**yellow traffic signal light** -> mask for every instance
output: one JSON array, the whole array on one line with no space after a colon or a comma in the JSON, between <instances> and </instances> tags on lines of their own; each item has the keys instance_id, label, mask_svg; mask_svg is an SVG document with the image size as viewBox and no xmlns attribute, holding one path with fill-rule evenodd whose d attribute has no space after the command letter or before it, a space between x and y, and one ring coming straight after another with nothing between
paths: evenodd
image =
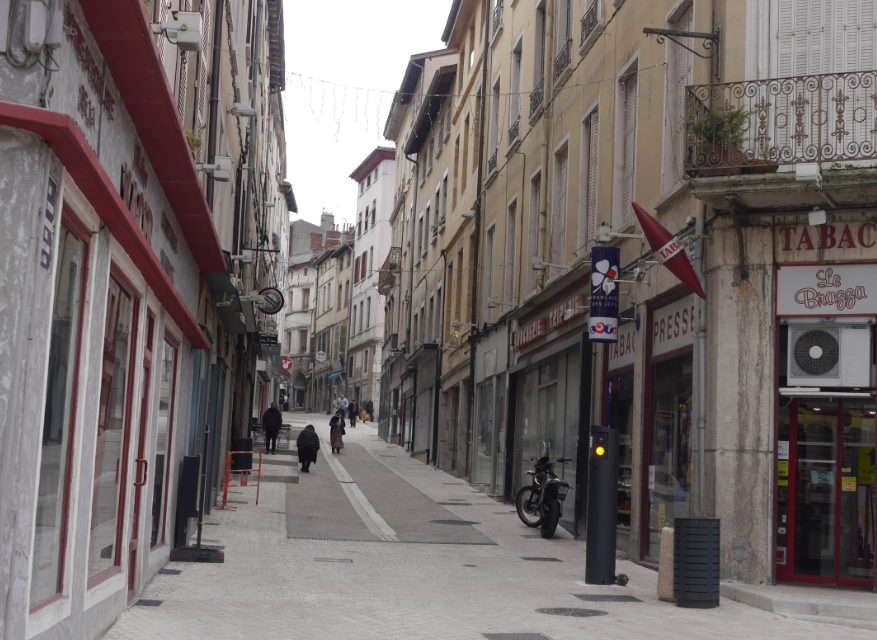
<instances>
[{"instance_id":1,"label":"yellow traffic signal light","mask_svg":"<svg viewBox=\"0 0 877 640\"><path fill-rule=\"evenodd\" d=\"M594 450L595 454L598 456L602 456L606 453L606 449L601 445L597 445Z\"/></svg>"}]
</instances>

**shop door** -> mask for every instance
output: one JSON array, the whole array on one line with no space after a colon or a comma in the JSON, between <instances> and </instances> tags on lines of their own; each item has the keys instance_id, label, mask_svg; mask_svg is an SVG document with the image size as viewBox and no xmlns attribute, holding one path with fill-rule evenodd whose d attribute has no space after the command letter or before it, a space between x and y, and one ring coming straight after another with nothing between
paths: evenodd
<instances>
[{"instance_id":1,"label":"shop door","mask_svg":"<svg viewBox=\"0 0 877 640\"><path fill-rule=\"evenodd\" d=\"M874 401L860 399L796 398L782 411L777 452L777 580L871 588L874 582L875 513L874 509L875 427Z\"/></svg>"}]
</instances>

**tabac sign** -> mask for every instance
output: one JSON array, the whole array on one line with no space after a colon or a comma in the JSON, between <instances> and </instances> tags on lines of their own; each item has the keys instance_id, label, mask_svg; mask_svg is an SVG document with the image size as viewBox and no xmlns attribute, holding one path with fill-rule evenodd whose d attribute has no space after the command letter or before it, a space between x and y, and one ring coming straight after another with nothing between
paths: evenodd
<instances>
[{"instance_id":1,"label":"tabac sign","mask_svg":"<svg viewBox=\"0 0 877 640\"><path fill-rule=\"evenodd\" d=\"M877 265L871 264L848 265L842 264L827 265L800 265L780 266L777 270L777 316L856 316L877 314Z\"/></svg>"}]
</instances>

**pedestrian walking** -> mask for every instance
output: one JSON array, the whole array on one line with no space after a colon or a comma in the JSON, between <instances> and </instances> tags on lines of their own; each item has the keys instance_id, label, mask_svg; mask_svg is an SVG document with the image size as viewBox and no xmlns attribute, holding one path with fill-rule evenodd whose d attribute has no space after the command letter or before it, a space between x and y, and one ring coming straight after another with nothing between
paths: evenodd
<instances>
[{"instance_id":1,"label":"pedestrian walking","mask_svg":"<svg viewBox=\"0 0 877 640\"><path fill-rule=\"evenodd\" d=\"M311 464L316 462L319 448L319 437L313 425L309 424L305 428L298 436L296 442L299 461L302 466L302 471L308 473Z\"/></svg>"},{"instance_id":2,"label":"pedestrian walking","mask_svg":"<svg viewBox=\"0 0 877 640\"><path fill-rule=\"evenodd\" d=\"M342 436L346 434L345 427L345 422L341 411L330 419L330 442L333 453L339 453L344 446Z\"/></svg>"},{"instance_id":3,"label":"pedestrian walking","mask_svg":"<svg viewBox=\"0 0 877 640\"><path fill-rule=\"evenodd\" d=\"M262 417L262 423L265 435L266 454L276 454L277 439L282 423L282 416L277 406L277 402L272 402L269 408L265 412Z\"/></svg>"},{"instance_id":4,"label":"pedestrian walking","mask_svg":"<svg viewBox=\"0 0 877 640\"><path fill-rule=\"evenodd\" d=\"M357 419L358 409L357 405L355 401L351 401L348 406L347 413L352 428L355 428Z\"/></svg>"},{"instance_id":5,"label":"pedestrian walking","mask_svg":"<svg viewBox=\"0 0 877 640\"><path fill-rule=\"evenodd\" d=\"M365 410L368 416L368 421L373 423L374 419L374 406L372 400L367 400L365 404Z\"/></svg>"}]
</instances>

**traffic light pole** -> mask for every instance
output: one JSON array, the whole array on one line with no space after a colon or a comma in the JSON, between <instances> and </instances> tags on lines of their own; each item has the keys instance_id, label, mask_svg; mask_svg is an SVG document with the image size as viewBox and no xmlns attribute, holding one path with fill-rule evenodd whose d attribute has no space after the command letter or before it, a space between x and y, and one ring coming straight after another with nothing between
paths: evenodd
<instances>
[{"instance_id":1,"label":"traffic light pole","mask_svg":"<svg viewBox=\"0 0 877 640\"><path fill-rule=\"evenodd\" d=\"M618 454L617 431L609 427L592 424L590 433L587 520L586 561L585 583L590 584L606 585L615 583L617 493L618 467Z\"/></svg>"}]
</instances>

